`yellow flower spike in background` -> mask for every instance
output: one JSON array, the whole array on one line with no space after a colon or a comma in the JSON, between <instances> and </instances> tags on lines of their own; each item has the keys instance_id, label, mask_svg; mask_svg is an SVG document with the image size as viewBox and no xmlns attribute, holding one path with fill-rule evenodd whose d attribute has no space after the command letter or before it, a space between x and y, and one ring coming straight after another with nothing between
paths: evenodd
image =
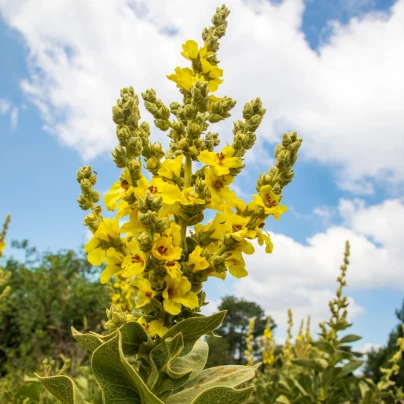
<instances>
[{"instance_id":1,"label":"yellow flower spike in background","mask_svg":"<svg viewBox=\"0 0 404 404\"><path fill-rule=\"evenodd\" d=\"M230 168L238 168L242 166L242 160L237 157L233 157L235 151L231 146L226 146L220 153L210 152L206 150L201 152L198 158L199 161L214 168L214 174L217 176L222 176L230 173Z\"/></svg>"},{"instance_id":2,"label":"yellow flower spike in background","mask_svg":"<svg viewBox=\"0 0 404 404\"><path fill-rule=\"evenodd\" d=\"M176 278L171 278L169 275L165 277L166 287L162 295L164 299L163 302L163 306L166 311L172 315L176 315L180 313L182 305L190 309L193 309L199 306L198 299L197 295L191 291L191 284L186 277Z\"/></svg>"}]
</instances>

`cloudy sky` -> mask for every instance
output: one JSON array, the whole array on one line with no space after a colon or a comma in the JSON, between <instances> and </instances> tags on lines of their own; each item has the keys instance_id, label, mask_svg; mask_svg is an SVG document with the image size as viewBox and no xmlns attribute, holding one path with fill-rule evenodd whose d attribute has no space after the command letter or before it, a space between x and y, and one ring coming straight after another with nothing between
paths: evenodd
<instances>
[{"instance_id":1,"label":"cloudy sky","mask_svg":"<svg viewBox=\"0 0 404 404\"><path fill-rule=\"evenodd\" d=\"M256 255L248 258L249 277L241 280L213 281L207 287L212 311L222 295L232 293L260 303L279 323L277 337L282 339L287 308L292 308L297 321L310 313L315 323L328 317L327 302L333 295L346 239L351 242L351 264L348 275L351 318L355 321L354 332L364 336L358 347L383 344L395 322L394 310L401 305L404 287L404 250L401 246L404 233L404 0L283 0L228 0L226 4L231 9L227 36L223 38L219 56L226 76L218 95L228 95L239 101L232 118L237 119L245 102L259 95L268 111L258 134L258 143L247 159L248 170L238 178L236 187L246 199L254 190L255 177L271 165L274 147L284 131L296 131L304 138L294 180L285 190L283 202L290 208L281 221L268 224L276 248L270 257L258 249ZM9 239L28 239L40 249L80 248L87 236L82 224L83 213L74 202L79 192L75 174L78 166L91 163L98 174L98 189L104 193L119 175L109 155L116 142L110 111L122 87L132 85L138 93L152 87L166 103L180 99L175 85L164 77L178 65L185 65L180 53L182 43L189 39L201 40L200 34L221 2L213 0L115 0L0 0L0 42L2 53L0 64L0 152L1 192L0 217L13 213ZM223 142L231 139L232 124L230 119L219 126ZM160 131L154 130L153 138L167 144ZM143 110L143 117L152 120Z\"/></svg>"}]
</instances>

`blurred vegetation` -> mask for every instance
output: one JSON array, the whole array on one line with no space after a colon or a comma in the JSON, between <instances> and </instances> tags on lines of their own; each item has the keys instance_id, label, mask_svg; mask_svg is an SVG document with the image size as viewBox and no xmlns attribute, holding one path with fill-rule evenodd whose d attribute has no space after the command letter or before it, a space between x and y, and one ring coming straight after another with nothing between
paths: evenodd
<instances>
[{"instance_id":1,"label":"blurred vegetation","mask_svg":"<svg viewBox=\"0 0 404 404\"><path fill-rule=\"evenodd\" d=\"M36 382L22 383L23 378L33 376L33 372L39 370L44 360L49 359L56 368L60 368L64 363L60 355L71 359L68 372L72 377L81 378L85 377L85 365L88 365L89 355L72 338L70 329L71 325L80 330L102 331L102 321L105 317L105 309L110 305L110 290L99 282L99 274L84 257L70 250L64 250L56 253L46 252L40 255L35 248L30 247L28 241L13 242L12 246L22 251L24 259L20 261L13 258L2 259L3 273L7 273L7 296L0 300L0 403L17 403L20 395L24 396L27 389L37 398L43 390Z\"/></svg>"}]
</instances>

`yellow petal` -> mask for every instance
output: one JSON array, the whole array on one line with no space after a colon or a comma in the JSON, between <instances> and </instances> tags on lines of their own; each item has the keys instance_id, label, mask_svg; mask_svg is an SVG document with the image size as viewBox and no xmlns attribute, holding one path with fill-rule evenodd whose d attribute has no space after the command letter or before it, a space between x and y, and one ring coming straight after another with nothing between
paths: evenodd
<instances>
[{"instance_id":1,"label":"yellow petal","mask_svg":"<svg viewBox=\"0 0 404 404\"><path fill-rule=\"evenodd\" d=\"M205 164L210 166L214 166L218 164L219 162L218 158L217 153L208 151L206 150L204 150L199 154L198 159L199 161Z\"/></svg>"},{"instance_id":2,"label":"yellow petal","mask_svg":"<svg viewBox=\"0 0 404 404\"><path fill-rule=\"evenodd\" d=\"M95 266L100 266L105 256L105 251L100 248L96 248L94 249L88 253L87 258L90 263Z\"/></svg>"},{"instance_id":3,"label":"yellow petal","mask_svg":"<svg viewBox=\"0 0 404 404\"><path fill-rule=\"evenodd\" d=\"M181 311L181 304L177 303L174 303L172 300L168 299L164 299L163 304L164 310L168 313L174 315L178 315Z\"/></svg>"},{"instance_id":4,"label":"yellow petal","mask_svg":"<svg viewBox=\"0 0 404 404\"><path fill-rule=\"evenodd\" d=\"M100 241L98 238L94 237L92 237L90 241L86 243L84 250L84 252L88 252L87 253L93 250L99 246L100 242Z\"/></svg>"},{"instance_id":5,"label":"yellow petal","mask_svg":"<svg viewBox=\"0 0 404 404\"><path fill-rule=\"evenodd\" d=\"M103 272L101 273L100 277L100 281L103 285L104 284L109 280L111 276L113 276L121 271L122 269L120 266L116 265L107 265Z\"/></svg>"},{"instance_id":6,"label":"yellow petal","mask_svg":"<svg viewBox=\"0 0 404 404\"><path fill-rule=\"evenodd\" d=\"M199 307L199 303L197 295L193 292L191 292L191 291L182 296L177 297L173 298L176 303L179 303L188 308L193 309Z\"/></svg>"}]
</instances>

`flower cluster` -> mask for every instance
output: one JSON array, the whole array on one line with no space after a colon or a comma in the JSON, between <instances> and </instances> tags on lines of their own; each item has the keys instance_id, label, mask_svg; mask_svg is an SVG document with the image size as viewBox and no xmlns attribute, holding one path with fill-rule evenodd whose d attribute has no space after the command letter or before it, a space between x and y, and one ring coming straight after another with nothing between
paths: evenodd
<instances>
[{"instance_id":1,"label":"flower cluster","mask_svg":"<svg viewBox=\"0 0 404 404\"><path fill-rule=\"evenodd\" d=\"M269 368L274 364L275 360L275 352L276 346L271 329L271 319L272 318L268 317L267 322L263 335L260 339L260 348L262 355L263 360L262 361L265 366Z\"/></svg>"},{"instance_id":2,"label":"flower cluster","mask_svg":"<svg viewBox=\"0 0 404 404\"><path fill-rule=\"evenodd\" d=\"M276 165L258 178L255 194L248 203L238 198L231 185L244 166L243 160L246 153L255 143L257 130L265 113L259 97L245 104L242 119L234 123L233 142L217 150L219 135L208 130L209 126L228 117L236 102L227 96L221 97L214 95L223 81L223 72L218 61L219 40L226 32L228 9L224 6L218 8L212 20L213 25L202 32L203 45L189 39L183 46L182 54L191 64L188 68L177 67L168 78L176 83L183 98L182 103L173 102L167 107L152 88L141 94L147 111L153 116L155 128L167 132L171 142L165 153L161 144L150 142L150 126L141 120L138 97L132 87L123 89L112 111L119 145L111 152L116 166L122 170L119 178L104 197L105 208L115 215L111 218L103 217L101 205L97 205L99 193L93 190L97 178L90 165L80 168L77 176L82 192L78 199L81 208L92 212L83 220L94 235L85 247L89 262L96 266L104 265L100 281L105 284L112 276L127 279L136 291L135 307L144 315L139 319L150 334L160 335L176 321L196 315L206 303L202 285L211 277L226 278L227 272L238 278L246 276L245 254L254 253L253 239L265 247L266 252L271 254L273 247L270 237L264 228L266 220L272 216L276 221L287 209L281 202L283 189L293 178L293 169L302 140L294 133L283 135L282 144L277 146L275 151ZM213 219L204 223L206 213ZM194 167L198 161L199 170Z\"/></svg>"},{"instance_id":3,"label":"flower cluster","mask_svg":"<svg viewBox=\"0 0 404 404\"><path fill-rule=\"evenodd\" d=\"M253 366L254 364L254 357L253 352L254 348L253 345L254 337L253 332L254 334L255 321L255 317L254 317L249 320L249 323L246 335L246 349L244 353L247 360L247 366Z\"/></svg>"}]
</instances>

